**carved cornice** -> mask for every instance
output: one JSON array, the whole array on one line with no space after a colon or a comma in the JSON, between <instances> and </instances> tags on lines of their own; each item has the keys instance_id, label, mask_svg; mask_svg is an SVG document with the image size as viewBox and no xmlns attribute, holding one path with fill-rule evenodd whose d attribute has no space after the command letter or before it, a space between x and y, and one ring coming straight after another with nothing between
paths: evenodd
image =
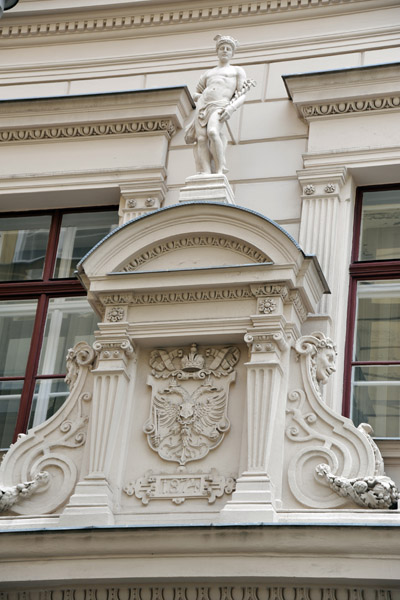
<instances>
[{"instance_id":1,"label":"carved cornice","mask_svg":"<svg viewBox=\"0 0 400 600\"><path fill-rule=\"evenodd\" d=\"M0 129L0 143L15 142L21 142L60 139L80 138L112 136L149 134L162 132L167 134L169 138L175 133L176 129L172 119L154 119L150 120L138 119L127 122L103 123L88 123L83 125L57 126L45 127Z\"/></svg>"},{"instance_id":2,"label":"carved cornice","mask_svg":"<svg viewBox=\"0 0 400 600\"><path fill-rule=\"evenodd\" d=\"M305 120L321 117L325 118L330 115L341 115L359 113L366 113L379 111L400 110L400 94L395 96L379 97L340 102L324 103L318 103L301 106L300 110L302 115Z\"/></svg>"},{"instance_id":3,"label":"carved cornice","mask_svg":"<svg viewBox=\"0 0 400 600\"><path fill-rule=\"evenodd\" d=\"M109 14L105 13L101 16L91 17L89 13L81 19L71 18L71 14L57 19L31 23L31 20L20 24L16 20L19 15L13 15L15 20L0 27L0 38L17 38L61 36L68 35L94 35L105 32L121 32L148 28L183 25L227 19L248 18L260 17L262 15L293 12L297 10L302 12L307 9L318 8L322 9L343 4L349 5L349 0L266 0L262 2L242 2L227 4L213 4L200 8L175 7L169 10L158 9L127 14ZM24 19L22 14L18 20ZM357 3L362 0L352 0Z\"/></svg>"}]
</instances>

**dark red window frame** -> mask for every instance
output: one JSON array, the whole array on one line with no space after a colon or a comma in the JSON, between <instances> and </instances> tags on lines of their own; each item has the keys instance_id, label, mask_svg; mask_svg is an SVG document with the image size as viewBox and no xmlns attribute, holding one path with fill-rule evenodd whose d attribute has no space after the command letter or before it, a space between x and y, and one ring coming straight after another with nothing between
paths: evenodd
<instances>
[{"instance_id":1,"label":"dark red window frame","mask_svg":"<svg viewBox=\"0 0 400 600\"><path fill-rule=\"evenodd\" d=\"M400 361L353 361L353 355L357 301L357 282L367 280L383 280L400 278L400 260L358 261L359 254L363 193L370 192L396 190L400 189L399 183L392 185L381 185L361 187L357 189L356 196L353 233L353 243L350 270L349 297L347 319L347 335L345 349L345 359L343 394L343 405L342 409L344 416L351 417L351 382L352 368L356 366L381 365L400 365Z\"/></svg>"},{"instance_id":2,"label":"dark red window frame","mask_svg":"<svg viewBox=\"0 0 400 600\"><path fill-rule=\"evenodd\" d=\"M50 215L52 216L43 270L43 278L38 280L7 282L0 282L0 300L36 299L38 301L25 375L8 377L0 377L0 381L24 381L13 442L15 442L19 434L27 431L35 386L38 379L60 379L65 377L65 373L57 374L42 374L38 377L37 372L46 321L48 305L50 298L79 296L86 295L86 290L77 278L51 278L54 271L62 218L66 214L85 212L116 211L118 206L102 206L58 209L23 212L24 216ZM0 213L0 218L21 216L21 212Z\"/></svg>"}]
</instances>

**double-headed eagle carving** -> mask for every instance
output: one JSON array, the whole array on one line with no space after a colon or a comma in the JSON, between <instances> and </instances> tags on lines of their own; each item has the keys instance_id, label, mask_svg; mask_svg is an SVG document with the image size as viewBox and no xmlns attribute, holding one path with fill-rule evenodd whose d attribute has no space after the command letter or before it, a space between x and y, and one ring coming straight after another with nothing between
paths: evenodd
<instances>
[{"instance_id":1,"label":"double-headed eagle carving","mask_svg":"<svg viewBox=\"0 0 400 600\"><path fill-rule=\"evenodd\" d=\"M193 344L187 354L180 348L169 352L165 350L156 350L151 353L150 364L153 369L148 381L153 389L150 416L144 425L150 447L158 453L160 457L166 460L178 462L182 466L191 461L201 459L222 442L225 433L231 428L227 413L229 387L235 376L234 367L239 359L240 354L236 346L222 349L209 349L203 354L197 351L197 346ZM169 385L165 386L167 378Z\"/></svg>"}]
</instances>

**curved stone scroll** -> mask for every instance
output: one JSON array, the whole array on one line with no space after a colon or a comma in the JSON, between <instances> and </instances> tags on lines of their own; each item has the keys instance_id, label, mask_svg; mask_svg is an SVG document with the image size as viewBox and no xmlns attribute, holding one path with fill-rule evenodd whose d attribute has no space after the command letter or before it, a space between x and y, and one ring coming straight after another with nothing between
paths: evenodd
<instances>
[{"instance_id":1,"label":"curved stone scroll","mask_svg":"<svg viewBox=\"0 0 400 600\"><path fill-rule=\"evenodd\" d=\"M306 507L323 509L336 508L352 505L349 498L340 496L325 483L317 473L316 468L323 463L328 465L329 473L350 479L354 478L374 476L376 467L376 459L373 447L364 431L356 428L351 420L338 414L322 401L321 386L327 382L329 377L336 369L335 364L336 350L333 342L322 333L317 332L309 336L304 336L297 340L295 347L300 363L302 388L293 390L288 397L286 432L286 449L288 481L290 490L297 502Z\"/></svg>"},{"instance_id":2,"label":"curved stone scroll","mask_svg":"<svg viewBox=\"0 0 400 600\"><path fill-rule=\"evenodd\" d=\"M65 379L70 388L70 394L60 409L48 420L24 434L20 435L16 443L12 445L3 460L0 471L0 489L17 487L24 481L30 483L40 478L42 485L36 487L34 496L26 495L26 499L20 498L18 503L5 509L20 515L52 513L68 500L77 482L87 433L93 382L90 372L96 359L96 352L85 342L80 342L67 352L67 374Z\"/></svg>"}]
</instances>

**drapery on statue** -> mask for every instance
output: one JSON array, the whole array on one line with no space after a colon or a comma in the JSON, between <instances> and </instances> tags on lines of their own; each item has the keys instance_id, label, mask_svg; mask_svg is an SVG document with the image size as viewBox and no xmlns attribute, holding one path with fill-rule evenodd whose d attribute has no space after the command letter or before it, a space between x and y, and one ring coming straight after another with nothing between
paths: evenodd
<instances>
[{"instance_id":1,"label":"drapery on statue","mask_svg":"<svg viewBox=\"0 0 400 600\"><path fill-rule=\"evenodd\" d=\"M231 116L244 102L246 93L256 83L252 80L246 80L246 73L241 67L229 65L238 44L237 40L229 36L218 35L214 38L218 60L218 66L209 70L201 76L193 98L197 105L194 119L187 128L185 134L185 140L187 144L195 144L194 151L197 174L226 173L225 154L227 140L224 130L224 124Z\"/></svg>"}]
</instances>

